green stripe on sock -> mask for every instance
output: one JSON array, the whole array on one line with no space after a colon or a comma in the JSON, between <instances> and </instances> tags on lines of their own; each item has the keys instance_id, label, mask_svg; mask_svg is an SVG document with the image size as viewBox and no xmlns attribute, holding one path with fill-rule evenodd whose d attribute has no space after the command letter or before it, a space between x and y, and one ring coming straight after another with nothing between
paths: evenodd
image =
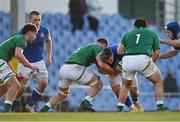
<instances>
[{"instance_id":1,"label":"green stripe on sock","mask_svg":"<svg viewBox=\"0 0 180 122\"><path fill-rule=\"evenodd\" d=\"M5 103L4 104L4 112L9 112L11 108L11 104Z\"/></svg>"},{"instance_id":2,"label":"green stripe on sock","mask_svg":"<svg viewBox=\"0 0 180 122\"><path fill-rule=\"evenodd\" d=\"M50 108L46 105L39 111L42 112L47 112L49 109Z\"/></svg>"}]
</instances>

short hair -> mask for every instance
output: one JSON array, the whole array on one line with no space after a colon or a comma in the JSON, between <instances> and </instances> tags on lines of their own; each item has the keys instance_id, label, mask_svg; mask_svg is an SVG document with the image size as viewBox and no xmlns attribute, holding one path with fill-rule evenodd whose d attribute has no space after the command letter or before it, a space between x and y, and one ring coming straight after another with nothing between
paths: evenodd
<instances>
[{"instance_id":1,"label":"short hair","mask_svg":"<svg viewBox=\"0 0 180 122\"><path fill-rule=\"evenodd\" d=\"M138 28L143 27L147 27L148 25L147 20L144 18L140 18L136 19L136 21L134 22L134 26Z\"/></svg>"},{"instance_id":2,"label":"short hair","mask_svg":"<svg viewBox=\"0 0 180 122\"><path fill-rule=\"evenodd\" d=\"M29 23L25 25L24 26L22 30L22 34L25 34L29 31L36 32L37 34L37 28L35 24Z\"/></svg>"},{"instance_id":3,"label":"short hair","mask_svg":"<svg viewBox=\"0 0 180 122\"><path fill-rule=\"evenodd\" d=\"M31 11L29 14L29 18L30 20L32 16L35 15L42 15L37 11Z\"/></svg>"},{"instance_id":4,"label":"short hair","mask_svg":"<svg viewBox=\"0 0 180 122\"><path fill-rule=\"evenodd\" d=\"M103 38L99 38L99 40L98 38L96 42L103 43L107 45L108 47L108 41L107 40Z\"/></svg>"},{"instance_id":5,"label":"short hair","mask_svg":"<svg viewBox=\"0 0 180 122\"><path fill-rule=\"evenodd\" d=\"M102 49L100 55L99 55L101 60L103 61L101 62L106 62L113 54L111 49L107 48L103 48L105 49Z\"/></svg>"}]
</instances>

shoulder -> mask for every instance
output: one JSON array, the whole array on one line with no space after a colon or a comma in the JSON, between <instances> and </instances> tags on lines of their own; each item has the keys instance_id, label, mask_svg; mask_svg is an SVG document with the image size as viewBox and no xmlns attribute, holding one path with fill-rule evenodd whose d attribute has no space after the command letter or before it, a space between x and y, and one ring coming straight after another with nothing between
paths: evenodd
<instances>
[{"instance_id":1,"label":"shoulder","mask_svg":"<svg viewBox=\"0 0 180 122\"><path fill-rule=\"evenodd\" d=\"M49 33L49 28L45 26L41 25L40 24L40 28L39 31Z\"/></svg>"},{"instance_id":2,"label":"shoulder","mask_svg":"<svg viewBox=\"0 0 180 122\"><path fill-rule=\"evenodd\" d=\"M23 35L16 35L18 36L14 36L14 39L18 41L23 39Z\"/></svg>"},{"instance_id":3,"label":"shoulder","mask_svg":"<svg viewBox=\"0 0 180 122\"><path fill-rule=\"evenodd\" d=\"M117 49L118 45L113 45L111 46L107 47L112 50Z\"/></svg>"},{"instance_id":4,"label":"shoulder","mask_svg":"<svg viewBox=\"0 0 180 122\"><path fill-rule=\"evenodd\" d=\"M157 34L151 30L146 28L145 31L150 34L154 36L157 36Z\"/></svg>"}]
</instances>

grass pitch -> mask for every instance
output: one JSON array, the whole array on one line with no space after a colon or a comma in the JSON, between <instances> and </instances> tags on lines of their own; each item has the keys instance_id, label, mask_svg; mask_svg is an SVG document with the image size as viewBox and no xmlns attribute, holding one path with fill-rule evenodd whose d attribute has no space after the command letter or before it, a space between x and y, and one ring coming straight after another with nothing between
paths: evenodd
<instances>
[{"instance_id":1,"label":"grass pitch","mask_svg":"<svg viewBox=\"0 0 180 122\"><path fill-rule=\"evenodd\" d=\"M75 121L79 122L79 121L83 122L84 121L88 122L99 121L112 121L116 122L121 121L133 121L137 122L142 121L140 122L149 121L157 122L161 121L168 122L175 121L180 122L180 112L153 112L135 113L127 113L109 112L99 112L93 113L75 112L53 112L51 113L0 113L0 121L6 121L17 122L24 121L29 122L36 121L48 122L57 121L70 122Z\"/></svg>"}]
</instances>

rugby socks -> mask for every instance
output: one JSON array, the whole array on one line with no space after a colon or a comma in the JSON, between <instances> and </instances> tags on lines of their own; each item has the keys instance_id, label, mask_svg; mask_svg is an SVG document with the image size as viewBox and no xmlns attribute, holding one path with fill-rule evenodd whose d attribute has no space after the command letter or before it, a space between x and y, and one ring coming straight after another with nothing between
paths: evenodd
<instances>
[{"instance_id":1,"label":"rugby socks","mask_svg":"<svg viewBox=\"0 0 180 122\"><path fill-rule=\"evenodd\" d=\"M90 96L86 96L85 99L86 100L90 102L91 103L93 99L94 98Z\"/></svg>"},{"instance_id":2,"label":"rugby socks","mask_svg":"<svg viewBox=\"0 0 180 122\"><path fill-rule=\"evenodd\" d=\"M128 95L125 103L125 104L127 107L131 107L132 105L131 101Z\"/></svg>"},{"instance_id":3,"label":"rugby socks","mask_svg":"<svg viewBox=\"0 0 180 122\"><path fill-rule=\"evenodd\" d=\"M15 100L12 105L11 110L14 111L15 111L16 107L16 106L20 104L20 100Z\"/></svg>"},{"instance_id":4,"label":"rugby socks","mask_svg":"<svg viewBox=\"0 0 180 122\"><path fill-rule=\"evenodd\" d=\"M5 100L4 104L3 108L4 106L4 110L2 111L6 112L9 112L11 110L12 102L8 101L10 100Z\"/></svg>"},{"instance_id":5,"label":"rugby socks","mask_svg":"<svg viewBox=\"0 0 180 122\"><path fill-rule=\"evenodd\" d=\"M28 106L33 107L31 106L35 106L34 105L38 99L39 98L41 97L41 93L36 89L34 89L31 97L28 103Z\"/></svg>"},{"instance_id":6,"label":"rugby socks","mask_svg":"<svg viewBox=\"0 0 180 122\"><path fill-rule=\"evenodd\" d=\"M118 102L117 108L119 112L122 112L123 111L123 107L126 105L124 103L120 103Z\"/></svg>"},{"instance_id":7,"label":"rugby socks","mask_svg":"<svg viewBox=\"0 0 180 122\"><path fill-rule=\"evenodd\" d=\"M40 111L41 112L47 112L51 106L52 105L48 102Z\"/></svg>"},{"instance_id":8,"label":"rugby socks","mask_svg":"<svg viewBox=\"0 0 180 122\"><path fill-rule=\"evenodd\" d=\"M81 104L86 106L91 104L91 103L93 99L94 98L90 96L86 96L84 100L83 100Z\"/></svg>"},{"instance_id":9,"label":"rugby socks","mask_svg":"<svg viewBox=\"0 0 180 122\"><path fill-rule=\"evenodd\" d=\"M134 103L136 103L138 100L138 96L131 96Z\"/></svg>"},{"instance_id":10,"label":"rugby socks","mask_svg":"<svg viewBox=\"0 0 180 122\"><path fill-rule=\"evenodd\" d=\"M158 109L160 109L164 107L163 102L164 101L157 101L156 104Z\"/></svg>"}]
</instances>

